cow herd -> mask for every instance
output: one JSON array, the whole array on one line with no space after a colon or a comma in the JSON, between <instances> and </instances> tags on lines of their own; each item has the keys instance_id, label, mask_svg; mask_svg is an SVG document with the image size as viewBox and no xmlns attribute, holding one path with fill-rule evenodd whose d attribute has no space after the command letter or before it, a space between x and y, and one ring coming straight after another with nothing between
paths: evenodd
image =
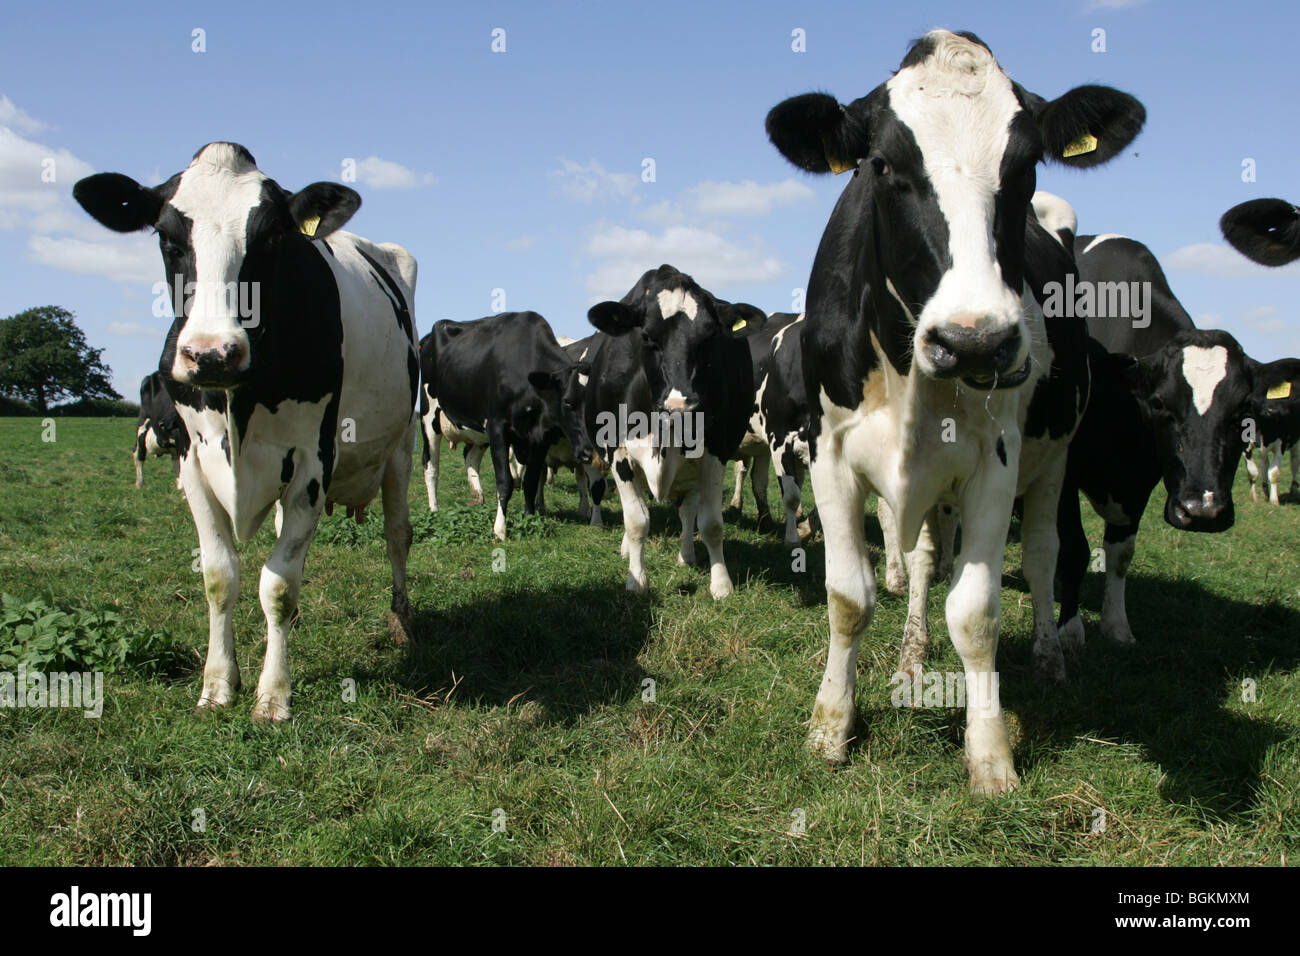
<instances>
[{"instance_id":1,"label":"cow herd","mask_svg":"<svg viewBox=\"0 0 1300 956\"><path fill-rule=\"evenodd\" d=\"M483 502L478 466L490 451L497 492L496 537L507 537L507 502L521 480L526 515L543 510L547 471L572 467L593 525L610 480L621 502L628 590L646 592L647 498L676 501L682 523L680 562L693 564L697 532L708 550L711 596L724 599L734 587L723 553L723 485L728 462L736 461L736 506L746 469L764 520L769 467L777 473L788 547L822 529L830 638L825 672L812 709L809 745L831 762L844 762L854 733L857 650L877 602L863 513L874 493L887 547L886 588L909 596L898 671L919 677L928 648L927 596L936 577L951 577L945 619L967 679L966 764L973 792L1000 793L1018 782L996 685L1003 553L1014 508L1020 509L1024 572L1033 603L1035 669L1044 680L1061 681L1084 636L1078 593L1090 554L1080 518L1080 491L1105 522L1104 635L1132 643L1124 600L1125 577L1148 498L1164 482L1166 522L1179 530L1217 532L1234 524L1231 486L1239 458L1254 443L1266 449L1265 471L1276 502L1281 453L1300 438L1300 361L1255 362L1227 332L1195 329L1147 247L1117 234L1080 235L1069 203L1035 188L1040 160L1087 170L1124 151L1146 122L1141 102L1108 86L1080 86L1049 102L1011 80L978 37L935 30L917 41L888 81L844 105L823 92L793 97L769 111L766 133L783 157L808 173L851 173L813 260L804 314L767 314L752 305L724 301L669 264L646 271L621 300L600 302L587 313L595 334L563 344L535 311L439 322L420 340L413 310L417 266L407 251L341 230L361 202L353 189L326 182L289 192L263 173L241 145L209 143L183 172L150 189L121 174L96 174L75 185L76 200L114 231L156 230L178 309L156 372L144 381L134 460L171 451L198 531L211 634L199 707L227 706L240 685L231 617L241 578L238 550L275 508L277 540L258 583L268 642L253 717L276 722L290 717L287 630L296 613L306 551L322 513L340 504L357 516L381 492L393 587L389 629L397 642L413 639L404 571L412 537L406 498L416 428L422 431L428 506L436 511L441 442L463 446L473 503ZM1300 257L1300 209L1279 200L1255 200L1223 215L1223 235L1250 259L1276 266ZM803 477L811 475L815 511L802 515ZM256 284L253 315L236 290Z\"/></svg>"}]
</instances>

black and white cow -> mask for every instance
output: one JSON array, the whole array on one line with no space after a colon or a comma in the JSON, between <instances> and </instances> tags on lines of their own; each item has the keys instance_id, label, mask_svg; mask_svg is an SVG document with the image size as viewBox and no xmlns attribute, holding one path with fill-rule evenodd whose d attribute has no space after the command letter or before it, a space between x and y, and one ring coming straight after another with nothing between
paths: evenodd
<instances>
[{"instance_id":1,"label":"black and white cow","mask_svg":"<svg viewBox=\"0 0 1300 956\"><path fill-rule=\"evenodd\" d=\"M417 263L400 245L376 244L340 229L361 204L353 189L319 182L291 194L265 175L244 147L218 141L200 149L187 169L152 189L116 172L94 175L75 184L74 197L95 219L121 233L156 228L177 314L160 358L160 370L190 438L181 452L181 477L199 537L211 635L199 708L227 706L240 685L232 616L241 580L236 542L251 539L274 506L282 507L283 523L260 578L259 597L267 622L267 650L253 714L257 720L283 721L291 716L287 632L297 612L304 560L323 509L337 502L359 513L381 490L393 589L388 625L396 641L412 637L405 569L411 538L407 501L419 370L412 306Z\"/></svg>"},{"instance_id":2,"label":"black and white cow","mask_svg":"<svg viewBox=\"0 0 1300 956\"><path fill-rule=\"evenodd\" d=\"M963 542L947 604L948 631L963 662L967 684L966 757L973 791L999 793L1018 782L995 682L1003 554L1014 498L1023 493L1025 571L1035 598L1035 656L1041 660L1062 656L1051 607L1057 546L1055 521L1068 444L1087 400L1085 330L1080 320L1043 317L1040 303L1075 271L1071 254L1039 224L1030 207L1040 159L1086 168L1108 161L1132 141L1146 118L1140 102L1125 94L1097 85L1078 88L1049 103L1010 81L980 39L936 30L915 43L890 81L847 106L817 92L787 100L768 113L767 130L776 148L794 164L813 173L854 170L824 233L809 281L802 347L809 404L811 475L826 542L826 577L831 635L827 666L813 711L809 743L831 761L845 761L854 723L857 647L874 611L876 588L865 541L864 501L873 489L891 506L910 565L912 588L928 591L935 554L927 520L940 503L957 504L963 517ZM903 647L922 639L909 624Z\"/></svg>"},{"instance_id":3,"label":"black and white cow","mask_svg":"<svg viewBox=\"0 0 1300 956\"><path fill-rule=\"evenodd\" d=\"M764 380L758 394L759 420L778 481L784 508L784 544L792 549L801 542L800 515L803 482L809 463L809 408L804 378L801 331L804 321L804 314L779 313L769 317L769 324L777 328L772 340Z\"/></svg>"},{"instance_id":4,"label":"black and white cow","mask_svg":"<svg viewBox=\"0 0 1300 956\"><path fill-rule=\"evenodd\" d=\"M767 496L767 488L771 457L763 424L759 398L763 392L767 377L773 339L781 325L775 313L761 329L747 337L753 370L754 400L747 431L735 453L733 494L728 506L735 511L743 510L744 482L748 478L755 503L759 526L770 524L770 511Z\"/></svg>"},{"instance_id":5,"label":"black and white cow","mask_svg":"<svg viewBox=\"0 0 1300 956\"><path fill-rule=\"evenodd\" d=\"M584 422L599 455L610 463L622 505L625 529L621 551L630 560L626 589L643 594L648 588L643 552L650 518L645 495L661 500L679 494L682 537L679 564L693 565L696 522L710 556L712 597L720 600L734 590L723 556L722 498L725 463L732 458L745 433L753 399L752 364L745 335L761 329L767 318L761 310L746 304L722 304L687 275L668 265L646 272L620 302L601 302L589 309L589 321L603 333L589 368L585 362L580 372L590 376L584 395Z\"/></svg>"},{"instance_id":6,"label":"black and white cow","mask_svg":"<svg viewBox=\"0 0 1300 956\"><path fill-rule=\"evenodd\" d=\"M1291 494L1300 493L1298 454L1300 450L1300 360L1289 358L1266 363L1253 363L1256 390L1255 398L1259 414L1255 439L1246 450L1247 469L1251 484L1251 501L1258 500L1257 486L1262 474L1253 457L1253 448L1257 446L1262 450L1266 500L1275 505L1280 504L1280 484L1283 459L1289 449L1291 457Z\"/></svg>"},{"instance_id":7,"label":"black and white cow","mask_svg":"<svg viewBox=\"0 0 1300 956\"><path fill-rule=\"evenodd\" d=\"M1264 265L1275 267L1285 265L1300 258L1300 208L1289 202L1276 198L1251 200L1233 207L1221 217L1220 228L1226 240L1247 258Z\"/></svg>"},{"instance_id":8,"label":"black and white cow","mask_svg":"<svg viewBox=\"0 0 1300 956\"><path fill-rule=\"evenodd\" d=\"M546 319L534 312L510 312L464 322L445 320L435 324L421 351L425 386L422 404L425 421L430 421L429 407L439 411L432 419L436 431L450 424L462 434L462 440L480 441L469 432L481 422L491 451L498 498L494 532L500 540L506 539L506 511L514 484L508 459L513 450L524 468L525 514L535 513L540 500L539 489L545 477L547 451L562 437L569 439L580 462L590 461L590 450L582 430L579 409L562 401L576 366L559 345ZM438 441L426 431L426 440Z\"/></svg>"},{"instance_id":9,"label":"black and white cow","mask_svg":"<svg viewBox=\"0 0 1300 956\"><path fill-rule=\"evenodd\" d=\"M183 423L170 396L167 392L160 372L154 371L142 379L140 391L140 412L137 425L136 440L132 455L135 469L135 488L143 488L143 463L148 455L170 455L174 463L177 488L181 487L180 470L180 447L188 441Z\"/></svg>"},{"instance_id":10,"label":"black and white cow","mask_svg":"<svg viewBox=\"0 0 1300 956\"><path fill-rule=\"evenodd\" d=\"M566 467L574 472L579 494L579 516L594 526L603 526L601 506L606 486L607 466L603 460L580 462L568 437L562 437L547 452L548 475ZM564 336L556 339L575 364L586 363L584 367L589 367L602 333L596 333L578 341ZM588 377L575 368L569 380L564 400L569 407L581 409Z\"/></svg>"},{"instance_id":11,"label":"black and white cow","mask_svg":"<svg viewBox=\"0 0 1300 956\"><path fill-rule=\"evenodd\" d=\"M1126 236L1110 234L1078 236L1073 242L1080 275L1092 303L1086 318L1089 335L1110 352L1139 358L1159 351L1179 333L1196 329L1195 324L1172 291L1164 272L1156 258L1144 244Z\"/></svg>"}]
</instances>

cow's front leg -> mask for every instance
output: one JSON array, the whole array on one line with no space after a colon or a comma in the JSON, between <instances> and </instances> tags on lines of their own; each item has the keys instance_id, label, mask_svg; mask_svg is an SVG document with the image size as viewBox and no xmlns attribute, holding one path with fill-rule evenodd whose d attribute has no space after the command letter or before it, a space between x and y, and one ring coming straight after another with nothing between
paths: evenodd
<instances>
[{"instance_id":1,"label":"cow's front leg","mask_svg":"<svg viewBox=\"0 0 1300 956\"><path fill-rule=\"evenodd\" d=\"M1258 486L1260 474L1260 470L1254 459L1254 445L1247 445L1244 454L1246 465L1246 469L1250 483L1250 501L1257 502L1259 497Z\"/></svg>"},{"instance_id":2,"label":"cow's front leg","mask_svg":"<svg viewBox=\"0 0 1300 956\"><path fill-rule=\"evenodd\" d=\"M545 446L537 449L529 449L526 454L523 479L524 491L524 514L544 513L544 494L543 489L547 470Z\"/></svg>"},{"instance_id":3,"label":"cow's front leg","mask_svg":"<svg viewBox=\"0 0 1300 956\"><path fill-rule=\"evenodd\" d=\"M1125 594L1127 573L1134 555L1138 525L1136 521L1129 525L1114 525L1107 523L1104 534L1105 583L1101 621L1102 634L1119 644L1132 645L1135 641L1127 615Z\"/></svg>"},{"instance_id":4,"label":"cow's front leg","mask_svg":"<svg viewBox=\"0 0 1300 956\"><path fill-rule=\"evenodd\" d=\"M135 475L134 487L138 489L143 488L143 466L146 456L145 429L140 429L137 433L136 444L132 452Z\"/></svg>"},{"instance_id":5,"label":"cow's front leg","mask_svg":"<svg viewBox=\"0 0 1300 956\"><path fill-rule=\"evenodd\" d=\"M844 763L855 720L855 682L859 641L870 622L875 607L876 585L865 542L864 509L867 486L830 447L826 449L814 460L811 469L814 493L817 500L825 539L825 566L830 636L826 669L813 708L808 745L828 761Z\"/></svg>"},{"instance_id":6,"label":"cow's front leg","mask_svg":"<svg viewBox=\"0 0 1300 956\"><path fill-rule=\"evenodd\" d=\"M267 641L265 658L257 689L257 699L252 715L255 721L282 722L290 718L290 677L287 644L288 632L297 611L304 561L324 504L323 497L312 503L305 489L305 481L295 480L282 496L283 524L275 545L261 573L259 584L259 598L267 623Z\"/></svg>"},{"instance_id":7,"label":"cow's front leg","mask_svg":"<svg viewBox=\"0 0 1300 956\"><path fill-rule=\"evenodd\" d=\"M747 469L747 459L737 458L734 463L734 490L729 506L732 510L743 511L743 495L744 479Z\"/></svg>"},{"instance_id":8,"label":"cow's front leg","mask_svg":"<svg viewBox=\"0 0 1300 956\"><path fill-rule=\"evenodd\" d=\"M579 504L578 513L581 520L591 520L591 505L588 492L589 482L585 466L578 462L575 466L574 472L579 496Z\"/></svg>"},{"instance_id":9,"label":"cow's front leg","mask_svg":"<svg viewBox=\"0 0 1300 956\"><path fill-rule=\"evenodd\" d=\"M589 489L591 502L590 524L600 528L603 524L601 512L601 506L606 486L606 479L599 469L592 465L581 465L585 483Z\"/></svg>"},{"instance_id":10,"label":"cow's front leg","mask_svg":"<svg viewBox=\"0 0 1300 956\"><path fill-rule=\"evenodd\" d=\"M878 498L877 514L882 533L886 562L885 587L890 594L901 595L908 592L908 587L904 553L900 544L896 518L890 505L882 498Z\"/></svg>"},{"instance_id":11,"label":"cow's front leg","mask_svg":"<svg viewBox=\"0 0 1300 956\"><path fill-rule=\"evenodd\" d=\"M203 687L198 704L200 710L227 706L231 702L240 686L240 674L235 655L232 612L238 596L240 581L240 562L229 517L212 494L197 465L197 456L189 455L183 470L185 493L198 533L205 591L209 613L209 645L204 671Z\"/></svg>"},{"instance_id":12,"label":"cow's front leg","mask_svg":"<svg viewBox=\"0 0 1300 956\"><path fill-rule=\"evenodd\" d=\"M429 509L434 513L438 512L437 491L442 437L422 422L421 430L422 442L422 468Z\"/></svg>"},{"instance_id":13,"label":"cow's front leg","mask_svg":"<svg viewBox=\"0 0 1300 956\"><path fill-rule=\"evenodd\" d=\"M934 530L937 520L937 508L931 510L919 533L916 546L905 555L908 571L909 603L898 667L898 672L907 675L910 683L922 674L930 642L928 626L928 594L933 582L936 564L936 547Z\"/></svg>"},{"instance_id":14,"label":"cow's front leg","mask_svg":"<svg viewBox=\"0 0 1300 956\"><path fill-rule=\"evenodd\" d=\"M798 547L801 543L799 524L799 513L802 497L802 474L779 474L779 483L785 516L784 535L784 545L789 548Z\"/></svg>"},{"instance_id":15,"label":"cow's front leg","mask_svg":"<svg viewBox=\"0 0 1300 956\"><path fill-rule=\"evenodd\" d=\"M387 622L391 637L397 644L405 644L413 639L414 634L406 583L406 567L413 536L409 513L408 488L411 469L411 438L409 434L399 443L391 455L383 477L382 492L386 548L392 571L393 589L391 604Z\"/></svg>"},{"instance_id":16,"label":"cow's front leg","mask_svg":"<svg viewBox=\"0 0 1300 956\"><path fill-rule=\"evenodd\" d=\"M705 452L700 465L698 500L699 504L699 531L709 555L711 580L710 591L715 600L724 598L734 592L733 584L726 566L723 550L723 524L722 505L725 462Z\"/></svg>"},{"instance_id":17,"label":"cow's front leg","mask_svg":"<svg viewBox=\"0 0 1300 956\"><path fill-rule=\"evenodd\" d=\"M629 560L629 570L625 589L637 593L645 593L648 589L648 578L644 565L644 552L649 523L649 510L636 476L634 467L624 451L620 449L614 455L613 472L622 507L625 529L621 547L622 554Z\"/></svg>"},{"instance_id":18,"label":"cow's front leg","mask_svg":"<svg viewBox=\"0 0 1300 956\"><path fill-rule=\"evenodd\" d=\"M1060 541L1057 529L1057 519L1066 466L1066 457L1063 451L1027 488L1023 497L1022 540L1022 571L1030 589L1034 621L1034 641L1033 654L1036 671L1040 678L1060 683L1066 679L1066 668L1063 649L1055 621L1054 592L1053 588Z\"/></svg>"},{"instance_id":19,"label":"cow's front leg","mask_svg":"<svg viewBox=\"0 0 1300 956\"><path fill-rule=\"evenodd\" d=\"M493 463L498 502L498 507L494 527L494 534L500 540L505 541L507 536L506 511L513 489L514 482L511 451L505 433L504 424L494 420L488 420L488 434Z\"/></svg>"},{"instance_id":20,"label":"cow's front leg","mask_svg":"<svg viewBox=\"0 0 1300 956\"><path fill-rule=\"evenodd\" d=\"M1082 582L1086 573L1091 554L1082 523L1079 499L1079 488L1068 479L1060 494L1057 515L1057 525L1059 542L1058 571L1062 589L1058 625L1058 637L1064 649L1076 654L1082 651L1085 643L1085 626L1082 618L1079 599Z\"/></svg>"},{"instance_id":21,"label":"cow's front leg","mask_svg":"<svg viewBox=\"0 0 1300 956\"><path fill-rule=\"evenodd\" d=\"M955 507L949 505L939 505L937 517L937 537L936 548L938 556L935 574L938 580L951 581L955 563L955 554L956 536L959 520Z\"/></svg>"},{"instance_id":22,"label":"cow's front leg","mask_svg":"<svg viewBox=\"0 0 1300 956\"><path fill-rule=\"evenodd\" d=\"M755 499L758 519L758 528L763 529L770 527L772 521L767 493L771 460L770 454L757 455L751 460L749 468L749 478L751 489Z\"/></svg>"},{"instance_id":23,"label":"cow's front leg","mask_svg":"<svg viewBox=\"0 0 1300 956\"><path fill-rule=\"evenodd\" d=\"M1278 440L1265 449L1264 459L1268 484L1268 501L1274 505L1280 505L1279 486L1281 475L1283 448L1281 440Z\"/></svg>"},{"instance_id":24,"label":"cow's front leg","mask_svg":"<svg viewBox=\"0 0 1300 956\"><path fill-rule=\"evenodd\" d=\"M946 614L951 640L963 663L966 682L966 761L972 793L999 794L1018 784L1000 701L996 664L1001 604L1001 571L1015 490L1015 465L1020 455L1019 440L1004 435L1009 466L994 464L983 469L970 478L959 503L963 526L963 545L956 563L955 578L946 603Z\"/></svg>"}]
</instances>

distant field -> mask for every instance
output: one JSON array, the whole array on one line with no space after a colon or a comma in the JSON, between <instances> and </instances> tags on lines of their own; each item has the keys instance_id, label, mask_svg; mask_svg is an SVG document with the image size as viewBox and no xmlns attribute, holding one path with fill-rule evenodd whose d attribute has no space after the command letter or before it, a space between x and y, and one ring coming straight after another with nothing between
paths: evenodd
<instances>
[{"instance_id":1,"label":"distant field","mask_svg":"<svg viewBox=\"0 0 1300 956\"><path fill-rule=\"evenodd\" d=\"M1300 506L1251 505L1242 468L1236 485L1237 527L1219 536L1179 534L1162 522L1163 489L1152 501L1128 583L1136 649L1121 649L1099 636L1100 573L1090 573L1084 593L1089 644L1065 688L1044 688L1031 678L1031 610L1015 541L1007 549L999 671L1022 786L1004 799L970 798L962 770L962 711L892 708L889 689L907 602L884 593L862 650L857 743L847 767L831 770L805 753L802 740L827 651L821 544L808 546L806 573L795 572L778 536L757 530L752 500L726 527L726 553L738 591L721 604L709 599L707 569L676 567L678 523L671 505L652 506L649 599L626 594L616 494L600 530L577 522L574 479L566 472L548 490L551 517L521 525L519 494L509 516L521 535L504 545L504 571L493 571L492 506L469 510L460 454L443 454L442 514L429 518L418 474L410 487L420 540L411 553L410 586L419 640L411 649L392 646L384 624L389 584L378 510L360 530L329 517L309 555L299 623L291 637L294 720L271 729L249 721L265 630L255 583L274 536L269 524L243 551L243 585L235 627L245 692L226 714L195 715L208 623L201 576L192 570L195 530L166 460L148 461L144 491L132 489L132 420L60 419L55 443L43 443L40 419L0 419L0 591L69 608L118 610L126 619L169 631L184 649L159 672L108 676L101 719L61 710L0 709L0 864L922 864L1277 865L1295 860L1300 836L1300 566ZM932 593L933 668L960 670L942 619L945 584ZM1084 508L1090 541L1100 544L1100 522Z\"/></svg>"}]
</instances>

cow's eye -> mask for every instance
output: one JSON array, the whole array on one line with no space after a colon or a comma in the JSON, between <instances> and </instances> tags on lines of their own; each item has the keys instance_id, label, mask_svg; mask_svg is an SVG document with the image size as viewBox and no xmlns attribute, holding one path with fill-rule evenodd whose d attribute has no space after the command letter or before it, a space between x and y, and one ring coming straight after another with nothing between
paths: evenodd
<instances>
[{"instance_id":1,"label":"cow's eye","mask_svg":"<svg viewBox=\"0 0 1300 956\"><path fill-rule=\"evenodd\" d=\"M886 160L881 155L871 155L869 160L876 175L883 177L890 175L892 168Z\"/></svg>"}]
</instances>

